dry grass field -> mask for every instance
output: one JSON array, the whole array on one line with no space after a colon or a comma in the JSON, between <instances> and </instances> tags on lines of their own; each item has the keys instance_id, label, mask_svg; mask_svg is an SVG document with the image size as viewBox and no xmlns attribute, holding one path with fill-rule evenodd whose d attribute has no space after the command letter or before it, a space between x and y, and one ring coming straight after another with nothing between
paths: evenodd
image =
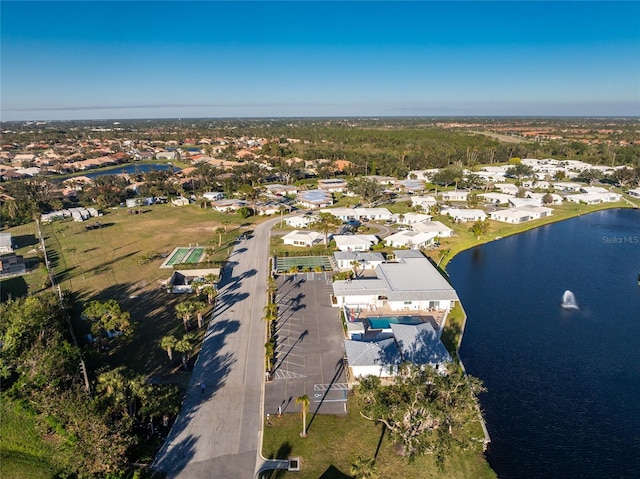
<instances>
[{"instance_id":1,"label":"dry grass field","mask_svg":"<svg viewBox=\"0 0 640 479\"><path fill-rule=\"evenodd\" d=\"M41 229L53 271L62 289L72 292L78 301L76 323L80 338L85 338L88 331L79 317L82 307L92 300L116 299L136 323L137 329L132 339L124 343L114 343L108 353L108 362L114 366L124 364L141 373L152 375L174 373L171 382L180 382L179 362L174 356L174 364L169 364L167 355L159 346L159 339L168 334L181 335L184 329L174 310L176 304L186 299L185 294L170 294L161 286L172 275L172 269L159 269L165 258L177 246L199 245L208 249L206 261L221 261L225 259L243 225L247 228L256 219L243 220L239 216L220 213L194 205L179 207L168 205L156 205L139 209L139 214L132 214L126 209L105 210L103 216L79 223L70 220L42 225ZM30 290L38 291L40 284L30 284ZM97 222L101 224L100 228L88 229ZM226 226L227 232L220 234L219 229Z\"/></svg>"}]
</instances>

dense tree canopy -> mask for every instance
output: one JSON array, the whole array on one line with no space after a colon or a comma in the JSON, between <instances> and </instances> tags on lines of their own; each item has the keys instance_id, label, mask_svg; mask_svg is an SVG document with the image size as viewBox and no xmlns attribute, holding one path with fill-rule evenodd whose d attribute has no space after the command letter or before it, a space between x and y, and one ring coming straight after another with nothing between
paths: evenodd
<instances>
[{"instance_id":1,"label":"dense tree canopy","mask_svg":"<svg viewBox=\"0 0 640 479\"><path fill-rule=\"evenodd\" d=\"M410 459L420 454L433 454L438 462L442 464L452 448L469 449L478 444L478 439L471 436L468 430L469 423L479 418L475 395L484 390L478 379L465 376L456 364L451 366L445 375L430 367L421 368L413 365L403 365L401 372L391 386L382 386L378 377L370 376L363 378L356 389L365 403L361 413L365 418L386 424L391 440L402 446L405 455Z\"/></svg>"}]
</instances>

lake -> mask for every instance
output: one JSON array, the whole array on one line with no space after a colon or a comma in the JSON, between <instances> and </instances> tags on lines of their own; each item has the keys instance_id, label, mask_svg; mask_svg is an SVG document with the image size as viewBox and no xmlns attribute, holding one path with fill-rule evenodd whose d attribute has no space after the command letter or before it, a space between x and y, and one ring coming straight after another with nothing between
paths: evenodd
<instances>
[{"instance_id":1,"label":"lake","mask_svg":"<svg viewBox=\"0 0 640 479\"><path fill-rule=\"evenodd\" d=\"M94 178L98 176L122 174L122 173L131 174L138 172L145 173L156 170L167 170L180 171L180 168L164 163L160 164L144 163L139 164L124 164L116 168L107 170L93 171L84 174L83 176Z\"/></svg>"},{"instance_id":2,"label":"lake","mask_svg":"<svg viewBox=\"0 0 640 479\"><path fill-rule=\"evenodd\" d=\"M447 269L468 316L460 355L469 373L483 380L488 391L479 398L492 441L487 452L489 462L501 479L555 478L640 478L640 287L637 282L640 271L640 210L616 209L593 213L542 227L465 251L456 256ZM579 306L577 310L562 310L560 303L565 289L573 292Z\"/></svg>"}]
</instances>

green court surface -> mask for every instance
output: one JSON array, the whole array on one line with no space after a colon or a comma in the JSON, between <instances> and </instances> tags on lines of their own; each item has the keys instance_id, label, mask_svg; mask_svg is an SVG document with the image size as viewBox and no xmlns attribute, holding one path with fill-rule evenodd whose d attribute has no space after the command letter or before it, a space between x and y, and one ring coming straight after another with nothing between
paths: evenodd
<instances>
[{"instance_id":1,"label":"green court surface","mask_svg":"<svg viewBox=\"0 0 640 479\"><path fill-rule=\"evenodd\" d=\"M205 249L201 247L176 247L160 267L161 268L171 268L175 265L182 264L196 264L200 262L204 256L205 252Z\"/></svg>"},{"instance_id":2,"label":"green court surface","mask_svg":"<svg viewBox=\"0 0 640 479\"><path fill-rule=\"evenodd\" d=\"M329 257L325 256L303 256L299 257L275 257L275 269L277 273L290 272L293 268L297 268L298 271L302 271L310 269L314 270L321 267L323 271L329 271L333 270L333 266Z\"/></svg>"}]
</instances>

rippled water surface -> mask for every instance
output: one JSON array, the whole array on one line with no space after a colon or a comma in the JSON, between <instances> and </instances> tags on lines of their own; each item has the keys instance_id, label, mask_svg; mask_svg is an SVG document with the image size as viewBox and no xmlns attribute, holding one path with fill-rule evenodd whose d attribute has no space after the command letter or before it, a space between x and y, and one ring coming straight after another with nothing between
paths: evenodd
<instances>
[{"instance_id":1,"label":"rippled water surface","mask_svg":"<svg viewBox=\"0 0 640 479\"><path fill-rule=\"evenodd\" d=\"M556 478L640 478L640 285L640 210L619 209L594 213L543 227L463 252L446 267L469 317L460 354L469 372L483 380L489 391L480 398L492 441L488 453L489 460L501 479ZM563 310L560 306L563 292L568 289L574 293L580 310Z\"/></svg>"}]
</instances>

